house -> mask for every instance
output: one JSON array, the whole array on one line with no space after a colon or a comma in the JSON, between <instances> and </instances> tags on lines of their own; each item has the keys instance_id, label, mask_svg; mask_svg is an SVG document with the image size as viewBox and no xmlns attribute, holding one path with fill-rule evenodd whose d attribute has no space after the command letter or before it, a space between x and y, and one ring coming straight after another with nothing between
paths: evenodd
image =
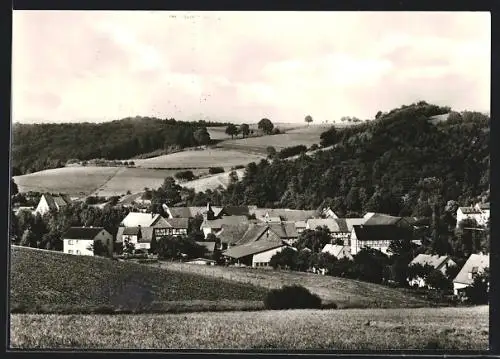
<instances>
[{"instance_id":1,"label":"house","mask_svg":"<svg viewBox=\"0 0 500 359\"><path fill-rule=\"evenodd\" d=\"M96 254L95 251L96 242L100 242L107 249L108 255L111 255L113 251L113 238L111 234L102 227L72 227L63 234L63 252L69 254L93 256Z\"/></svg>"},{"instance_id":2,"label":"house","mask_svg":"<svg viewBox=\"0 0 500 359\"><path fill-rule=\"evenodd\" d=\"M167 218L193 218L197 216L202 216L206 218L208 213L211 211L213 216L212 219L216 219L221 217L221 212L223 208L221 207L213 207L207 204L207 206L201 207L170 207L166 205L162 205Z\"/></svg>"},{"instance_id":3,"label":"house","mask_svg":"<svg viewBox=\"0 0 500 359\"><path fill-rule=\"evenodd\" d=\"M372 214L362 225L354 225L350 236L351 254L355 255L363 248L367 247L379 250L388 255L392 255L388 250L391 242L395 240L403 240L411 237L412 233L412 227L404 220L400 217L387 216L387 215Z\"/></svg>"},{"instance_id":4,"label":"house","mask_svg":"<svg viewBox=\"0 0 500 359\"><path fill-rule=\"evenodd\" d=\"M188 218L174 218L166 219L159 214L149 213L131 212L123 219L117 233L116 242L122 244L126 241L133 243L136 249L150 249L152 241L168 235L188 235Z\"/></svg>"},{"instance_id":5,"label":"house","mask_svg":"<svg viewBox=\"0 0 500 359\"><path fill-rule=\"evenodd\" d=\"M57 211L62 208L70 204L72 200L68 196L64 195L52 195L47 193L42 195L38 204L35 210L35 214L39 214L43 216L46 213L53 211Z\"/></svg>"},{"instance_id":6,"label":"house","mask_svg":"<svg viewBox=\"0 0 500 359\"><path fill-rule=\"evenodd\" d=\"M295 223L295 227L298 234L299 236L306 228L307 230L307 225L306 221L298 221L296 222Z\"/></svg>"},{"instance_id":7,"label":"house","mask_svg":"<svg viewBox=\"0 0 500 359\"><path fill-rule=\"evenodd\" d=\"M486 226L490 216L490 208L489 203L485 203L481 204L476 204L475 206L463 207L459 207L457 210L457 229L461 222L466 219L472 219L476 221L479 226Z\"/></svg>"},{"instance_id":8,"label":"house","mask_svg":"<svg viewBox=\"0 0 500 359\"><path fill-rule=\"evenodd\" d=\"M217 235L222 229L223 225L232 225L245 224L249 222L248 217L246 216L226 216L216 219L204 219L204 220L200 227L204 234L205 238L211 233Z\"/></svg>"},{"instance_id":9,"label":"house","mask_svg":"<svg viewBox=\"0 0 500 359\"><path fill-rule=\"evenodd\" d=\"M352 260L353 258L351 254L351 247L347 245L326 244L324 248L323 248L321 252L324 253L328 253L332 255L338 259L346 258Z\"/></svg>"},{"instance_id":10,"label":"house","mask_svg":"<svg viewBox=\"0 0 500 359\"><path fill-rule=\"evenodd\" d=\"M487 268L489 268L489 254L471 254L471 255L453 281L454 293L456 296L463 292L463 289L471 285L473 282L476 275L482 272Z\"/></svg>"},{"instance_id":11,"label":"house","mask_svg":"<svg viewBox=\"0 0 500 359\"><path fill-rule=\"evenodd\" d=\"M321 214L323 218L328 218L337 219L339 218L331 208L327 207L322 210Z\"/></svg>"},{"instance_id":12,"label":"house","mask_svg":"<svg viewBox=\"0 0 500 359\"><path fill-rule=\"evenodd\" d=\"M337 240L341 240L345 245L347 245L351 234L348 228L347 222L343 219L326 218L322 219L308 219L306 228L310 230L314 230L320 227L326 226L330 230L331 234L332 242Z\"/></svg>"},{"instance_id":13,"label":"house","mask_svg":"<svg viewBox=\"0 0 500 359\"><path fill-rule=\"evenodd\" d=\"M441 256L437 255L419 254L409 263L409 266L415 265L419 264L423 266L428 265L437 270L441 271L446 276L447 269L452 266L455 266L456 264L449 256L445 255ZM409 282L410 286L426 287L426 284L424 278L417 277L410 280Z\"/></svg>"},{"instance_id":14,"label":"house","mask_svg":"<svg viewBox=\"0 0 500 359\"><path fill-rule=\"evenodd\" d=\"M248 223L234 224L223 224L221 230L217 234L217 238L220 240L222 249L224 250L232 246L242 238L247 231L251 223L247 222Z\"/></svg>"},{"instance_id":15,"label":"house","mask_svg":"<svg viewBox=\"0 0 500 359\"><path fill-rule=\"evenodd\" d=\"M224 256L237 265L241 265L255 267L269 267L270 258L289 246L280 241L272 240L258 240L258 241L247 243L230 248L223 252L223 256Z\"/></svg>"},{"instance_id":16,"label":"house","mask_svg":"<svg viewBox=\"0 0 500 359\"><path fill-rule=\"evenodd\" d=\"M205 265L209 265L214 266L216 263L216 261L214 260L203 258L195 258L197 259L190 260L185 263L190 264Z\"/></svg>"},{"instance_id":17,"label":"house","mask_svg":"<svg viewBox=\"0 0 500 359\"><path fill-rule=\"evenodd\" d=\"M283 209L261 208L249 207L249 214L254 215L256 219L261 221L268 222L267 218L273 218L274 222L279 217L281 221L296 222L301 221L305 221L311 218L318 218L319 216L318 212L314 210L303 210Z\"/></svg>"}]
</instances>

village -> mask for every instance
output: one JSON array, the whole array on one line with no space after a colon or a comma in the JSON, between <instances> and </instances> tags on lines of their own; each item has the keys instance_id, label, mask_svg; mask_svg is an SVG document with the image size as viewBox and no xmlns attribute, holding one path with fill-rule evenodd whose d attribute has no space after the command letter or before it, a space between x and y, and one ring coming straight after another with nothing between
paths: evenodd
<instances>
[{"instance_id":1,"label":"village","mask_svg":"<svg viewBox=\"0 0 500 359\"><path fill-rule=\"evenodd\" d=\"M170 255L160 255L165 259L174 259L194 265L216 265L265 269L281 268L290 270L294 266L287 263L285 253L318 254L327 258L304 270L323 275L335 271L329 268L328 261L334 260L349 263L361 252L370 249L372 254L379 252L388 257L393 255L395 243L408 242L416 251L408 266L414 269L406 279L410 287L417 288L439 286L435 281L427 284L426 279L431 272L441 272L444 277L449 275L450 267L454 269L452 280L453 288L448 291L456 297L465 298L464 289L472 285L476 277L489 269L489 254L480 252L471 254L460 268L449 255L419 253L418 249L422 244L421 236L416 235L423 229L429 229L431 218L400 217L370 212L359 218L340 218L329 208L318 210L302 210L271 208L259 208L255 206L211 206L209 202L205 207L170 207L163 203L161 214L151 212L142 200L140 207L137 203L121 204L122 208L129 206L130 212L121 220L115 236L103 227L70 227L62 236L63 252L70 255L93 256L97 255L121 260L158 259L158 244L167 237L174 248L168 248ZM474 232L485 232L490 218L489 203L478 203L474 206L460 207L456 210L457 228L461 226ZM36 208L22 207L16 209L16 216L25 211L41 216L59 211L73 202L67 195L54 195L46 193L42 195ZM187 237L193 230L199 234L192 246L175 248L175 242ZM475 223L475 228L467 228L467 223ZM319 233L319 240L315 239L315 230ZM309 232L311 240L303 239ZM194 230L190 224L196 218Z\"/></svg>"}]
</instances>

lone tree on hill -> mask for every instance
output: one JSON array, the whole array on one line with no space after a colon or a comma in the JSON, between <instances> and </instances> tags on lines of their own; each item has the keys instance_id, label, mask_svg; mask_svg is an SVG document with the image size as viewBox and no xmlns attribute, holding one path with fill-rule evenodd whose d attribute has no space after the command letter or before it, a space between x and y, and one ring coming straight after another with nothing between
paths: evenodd
<instances>
[{"instance_id":1,"label":"lone tree on hill","mask_svg":"<svg viewBox=\"0 0 500 359\"><path fill-rule=\"evenodd\" d=\"M229 124L226 129L225 132L226 134L231 135L232 138L234 138L234 135L237 135L238 131L237 127L233 124Z\"/></svg>"},{"instance_id":2,"label":"lone tree on hill","mask_svg":"<svg viewBox=\"0 0 500 359\"><path fill-rule=\"evenodd\" d=\"M309 125L312 121L313 123L313 118L309 115L308 114L305 118L305 122Z\"/></svg>"},{"instance_id":3,"label":"lone tree on hill","mask_svg":"<svg viewBox=\"0 0 500 359\"><path fill-rule=\"evenodd\" d=\"M210 136L206 128L207 127L201 127L194 132L194 137L196 141L197 141L199 145L207 145L210 141Z\"/></svg>"},{"instance_id":4,"label":"lone tree on hill","mask_svg":"<svg viewBox=\"0 0 500 359\"><path fill-rule=\"evenodd\" d=\"M242 134L243 138L244 138L250 134L250 129L248 124L242 124L240 127L240 131Z\"/></svg>"},{"instance_id":5,"label":"lone tree on hill","mask_svg":"<svg viewBox=\"0 0 500 359\"><path fill-rule=\"evenodd\" d=\"M262 130L263 132L267 134L271 134L274 127L273 123L268 119L266 118L264 118L260 120L258 124L258 128Z\"/></svg>"}]
</instances>

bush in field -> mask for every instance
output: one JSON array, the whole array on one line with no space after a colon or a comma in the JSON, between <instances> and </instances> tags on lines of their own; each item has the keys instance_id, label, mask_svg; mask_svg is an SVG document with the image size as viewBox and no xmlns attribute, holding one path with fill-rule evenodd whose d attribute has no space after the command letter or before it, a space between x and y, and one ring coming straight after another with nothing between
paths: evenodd
<instances>
[{"instance_id":1,"label":"bush in field","mask_svg":"<svg viewBox=\"0 0 500 359\"><path fill-rule=\"evenodd\" d=\"M224 168L220 167L211 167L209 168L209 172L210 174L214 174L223 173L224 172Z\"/></svg>"},{"instance_id":2,"label":"bush in field","mask_svg":"<svg viewBox=\"0 0 500 359\"><path fill-rule=\"evenodd\" d=\"M194 179L195 177L194 173L190 170L185 170L187 171L182 171L178 172L175 174L175 178L179 180L183 180L190 181Z\"/></svg>"},{"instance_id":3,"label":"bush in field","mask_svg":"<svg viewBox=\"0 0 500 359\"><path fill-rule=\"evenodd\" d=\"M315 151L315 150L319 149L319 145L318 144L314 144L312 145L311 145L310 149L311 151Z\"/></svg>"},{"instance_id":4,"label":"bush in field","mask_svg":"<svg viewBox=\"0 0 500 359\"><path fill-rule=\"evenodd\" d=\"M286 158L301 154L301 153L305 153L307 151L307 147L303 145L299 145L295 146L289 147L282 149L279 153L279 157L283 159L284 158Z\"/></svg>"},{"instance_id":5,"label":"bush in field","mask_svg":"<svg viewBox=\"0 0 500 359\"><path fill-rule=\"evenodd\" d=\"M292 286L284 286L280 289L273 289L267 294L264 300L264 304L267 309L279 310L284 309L303 309L310 308L314 309L321 308L321 301L320 297L312 293L307 289L301 286L294 285Z\"/></svg>"}]
</instances>

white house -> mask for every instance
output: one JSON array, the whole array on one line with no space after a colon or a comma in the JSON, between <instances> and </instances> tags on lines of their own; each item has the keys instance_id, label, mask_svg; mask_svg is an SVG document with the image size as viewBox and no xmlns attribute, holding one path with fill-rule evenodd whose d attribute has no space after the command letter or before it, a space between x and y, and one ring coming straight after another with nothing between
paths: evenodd
<instances>
[{"instance_id":1,"label":"white house","mask_svg":"<svg viewBox=\"0 0 500 359\"><path fill-rule=\"evenodd\" d=\"M449 267L457 265L450 257L445 255L441 256L437 255L419 254L409 263L409 266L419 264L423 266L428 265L432 267L436 270L441 271L445 275ZM426 287L426 284L424 278L417 277L410 280L409 282L410 286Z\"/></svg>"},{"instance_id":2,"label":"white house","mask_svg":"<svg viewBox=\"0 0 500 359\"><path fill-rule=\"evenodd\" d=\"M469 286L473 283L475 275L479 274L489 267L489 254L471 254L471 255L453 281L454 294L457 295L465 288Z\"/></svg>"},{"instance_id":3,"label":"white house","mask_svg":"<svg viewBox=\"0 0 500 359\"><path fill-rule=\"evenodd\" d=\"M95 250L96 242L100 242L108 250L108 254L111 255L113 251L113 238L111 234L102 227L71 227L63 236L63 252L69 254L93 256L95 255Z\"/></svg>"},{"instance_id":4,"label":"white house","mask_svg":"<svg viewBox=\"0 0 500 359\"><path fill-rule=\"evenodd\" d=\"M468 219L472 219L476 221L478 225L482 226L486 225L489 219L490 215L490 208L489 203L485 203L481 204L476 204L475 206L463 207L459 207L457 210L457 228L463 220Z\"/></svg>"},{"instance_id":5,"label":"white house","mask_svg":"<svg viewBox=\"0 0 500 359\"><path fill-rule=\"evenodd\" d=\"M57 211L71 203L71 199L67 196L63 195L59 195L43 194L41 197L39 202L35 210L35 214L39 214L43 216L46 213L50 211Z\"/></svg>"},{"instance_id":6,"label":"white house","mask_svg":"<svg viewBox=\"0 0 500 359\"><path fill-rule=\"evenodd\" d=\"M343 245L326 244L324 248L323 248L321 252L324 253L328 253L332 255L338 259L346 258L349 259L353 259L350 246L344 245Z\"/></svg>"}]
</instances>

